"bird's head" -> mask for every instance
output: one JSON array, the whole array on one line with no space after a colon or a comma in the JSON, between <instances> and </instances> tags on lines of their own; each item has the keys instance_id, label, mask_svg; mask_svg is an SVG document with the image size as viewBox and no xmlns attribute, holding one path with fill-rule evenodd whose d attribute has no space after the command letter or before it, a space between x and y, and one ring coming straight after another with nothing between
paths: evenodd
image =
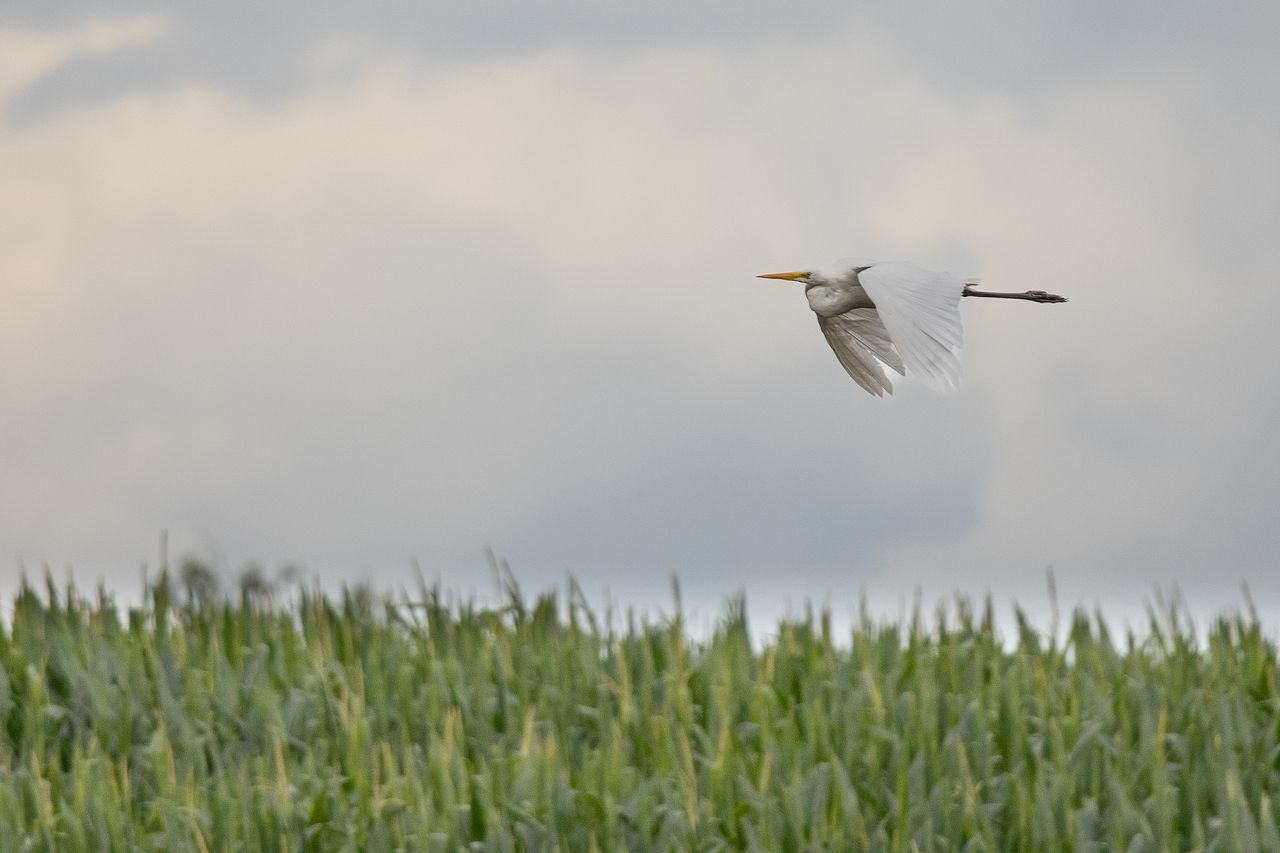
<instances>
[{"instance_id":1,"label":"bird's head","mask_svg":"<svg viewBox=\"0 0 1280 853\"><path fill-rule=\"evenodd\" d=\"M821 283L824 279L823 275L813 270L804 270L806 271L783 272L758 275L757 278L768 279L774 279L799 282L806 284L812 284Z\"/></svg>"},{"instance_id":2,"label":"bird's head","mask_svg":"<svg viewBox=\"0 0 1280 853\"><path fill-rule=\"evenodd\" d=\"M756 277L766 279L773 279L803 283L807 288L816 285L834 286L844 284L857 283L857 274L876 262L857 258L845 258L826 266L810 268L798 271L764 274Z\"/></svg>"}]
</instances>

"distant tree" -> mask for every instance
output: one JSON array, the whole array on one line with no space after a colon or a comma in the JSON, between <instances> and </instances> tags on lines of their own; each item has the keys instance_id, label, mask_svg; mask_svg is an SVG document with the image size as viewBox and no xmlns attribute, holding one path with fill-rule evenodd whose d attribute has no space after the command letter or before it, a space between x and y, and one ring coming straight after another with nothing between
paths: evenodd
<instances>
[{"instance_id":1,"label":"distant tree","mask_svg":"<svg viewBox=\"0 0 1280 853\"><path fill-rule=\"evenodd\" d=\"M211 603L218 596L220 585L217 575L211 567L194 557L186 557L181 562L179 572L179 580L185 592L188 607L193 608Z\"/></svg>"},{"instance_id":2,"label":"distant tree","mask_svg":"<svg viewBox=\"0 0 1280 853\"><path fill-rule=\"evenodd\" d=\"M239 587L243 602L257 601L264 602L269 601L274 591L274 586L264 572L260 564L256 563L249 563L242 569L239 579Z\"/></svg>"},{"instance_id":3,"label":"distant tree","mask_svg":"<svg viewBox=\"0 0 1280 853\"><path fill-rule=\"evenodd\" d=\"M291 563L286 563L280 567L277 573L277 583L282 586L291 587L299 580L302 574L302 570L298 565Z\"/></svg>"}]
</instances>

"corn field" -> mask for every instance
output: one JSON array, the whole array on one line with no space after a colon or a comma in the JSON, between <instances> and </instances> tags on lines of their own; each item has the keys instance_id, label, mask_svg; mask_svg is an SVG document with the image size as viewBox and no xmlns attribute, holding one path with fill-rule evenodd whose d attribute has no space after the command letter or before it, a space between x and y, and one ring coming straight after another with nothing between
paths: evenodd
<instances>
[{"instance_id":1,"label":"corn field","mask_svg":"<svg viewBox=\"0 0 1280 853\"><path fill-rule=\"evenodd\" d=\"M1101 618L1077 611L1058 640L1019 619L1011 637L997 631L990 602L975 607L960 599L932 616L895 625L865 617L839 637L821 612L769 627L753 641L741 600L730 601L714 633L693 642L679 614L655 619L591 611L577 589L528 601L512 583L501 607L449 601L438 589L390 599L358 589L334 596L302 588L286 602L257 597L185 603L163 575L134 609L53 585L19 592L0 634L0 845L4 850L117 851L365 850L622 851L1280 850L1280 716L1275 647L1253 614L1222 617L1201 634L1171 609L1138 635L1113 636Z\"/></svg>"}]
</instances>

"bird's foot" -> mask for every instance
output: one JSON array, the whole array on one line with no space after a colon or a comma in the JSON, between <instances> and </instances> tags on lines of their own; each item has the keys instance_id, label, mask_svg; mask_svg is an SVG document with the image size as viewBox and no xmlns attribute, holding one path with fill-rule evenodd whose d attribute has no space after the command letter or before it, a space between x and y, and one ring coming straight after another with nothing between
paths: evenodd
<instances>
[{"instance_id":1,"label":"bird's foot","mask_svg":"<svg viewBox=\"0 0 1280 853\"><path fill-rule=\"evenodd\" d=\"M966 283L961 295L967 297L977 297L1025 300L1043 303L1064 303L1068 301L1065 297L1039 290L1020 292L994 292L982 291L974 289L972 284Z\"/></svg>"}]
</instances>

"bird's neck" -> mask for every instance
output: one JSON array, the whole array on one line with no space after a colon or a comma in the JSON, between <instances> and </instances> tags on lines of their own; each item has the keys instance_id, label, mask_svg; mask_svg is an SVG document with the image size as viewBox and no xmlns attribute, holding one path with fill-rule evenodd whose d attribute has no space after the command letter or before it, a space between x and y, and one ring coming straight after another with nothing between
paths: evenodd
<instances>
[{"instance_id":1,"label":"bird's neck","mask_svg":"<svg viewBox=\"0 0 1280 853\"><path fill-rule=\"evenodd\" d=\"M847 285L833 284L813 284L806 287L806 294L811 310L823 317L832 317L860 307L874 307L874 303L869 298L861 286L854 284Z\"/></svg>"}]
</instances>

